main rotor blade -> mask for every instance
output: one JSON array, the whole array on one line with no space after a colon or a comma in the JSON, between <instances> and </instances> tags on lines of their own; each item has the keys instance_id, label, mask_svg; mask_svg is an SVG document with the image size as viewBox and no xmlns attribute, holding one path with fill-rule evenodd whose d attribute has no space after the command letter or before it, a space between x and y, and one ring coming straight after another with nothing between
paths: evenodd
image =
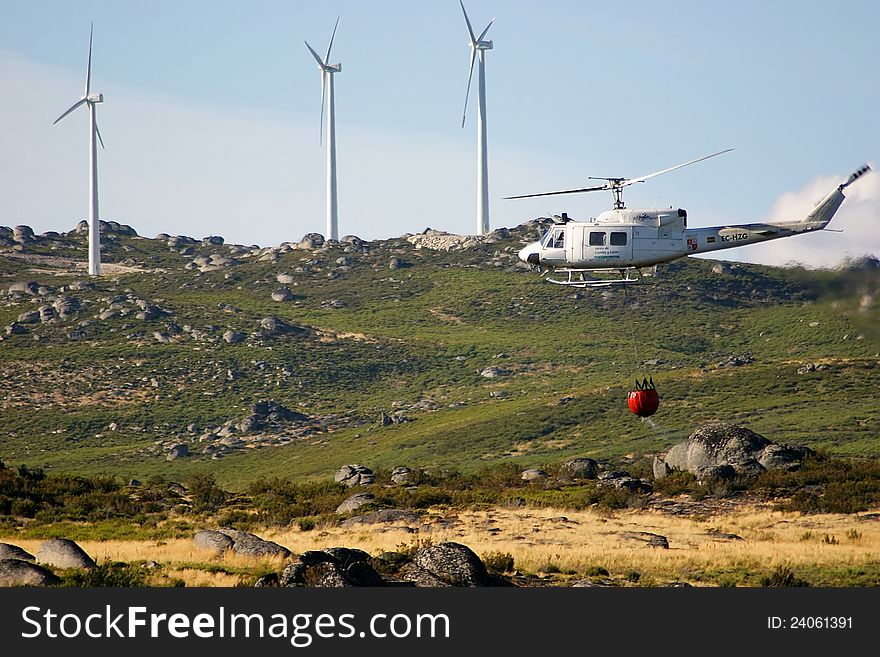
<instances>
[{"instance_id":1,"label":"main rotor blade","mask_svg":"<svg viewBox=\"0 0 880 657\"><path fill-rule=\"evenodd\" d=\"M102 149L106 150L100 131L96 121L95 126L96 134L101 145Z\"/></svg>"},{"instance_id":2,"label":"main rotor blade","mask_svg":"<svg viewBox=\"0 0 880 657\"><path fill-rule=\"evenodd\" d=\"M322 71L326 68L324 63L314 49L306 42L304 42L308 49L315 59Z\"/></svg>"},{"instance_id":3,"label":"main rotor blade","mask_svg":"<svg viewBox=\"0 0 880 657\"><path fill-rule=\"evenodd\" d=\"M480 35L477 40L478 42L482 41L488 31L494 22L495 18L493 18L486 27Z\"/></svg>"},{"instance_id":4,"label":"main rotor blade","mask_svg":"<svg viewBox=\"0 0 880 657\"><path fill-rule=\"evenodd\" d=\"M623 180L619 185L621 187L630 185L639 182L643 182L649 179L674 170L720 155L735 150L731 148L732 149L727 149L705 156L680 164L674 166L660 171L636 178Z\"/></svg>"},{"instance_id":5,"label":"main rotor blade","mask_svg":"<svg viewBox=\"0 0 880 657\"><path fill-rule=\"evenodd\" d=\"M469 95L469 90L472 78L472 75L477 51L475 47L471 47L471 52L470 67L467 86L462 121L462 128L464 128L468 103Z\"/></svg>"},{"instance_id":6,"label":"main rotor blade","mask_svg":"<svg viewBox=\"0 0 880 657\"><path fill-rule=\"evenodd\" d=\"M85 89L84 98L88 98L90 91L91 60L92 50L93 26L93 21L90 30L89 49L87 69L87 75L85 85Z\"/></svg>"},{"instance_id":7,"label":"main rotor blade","mask_svg":"<svg viewBox=\"0 0 880 657\"><path fill-rule=\"evenodd\" d=\"M520 195L508 197L504 197L504 200L528 198L554 195L558 195L596 191L602 191L612 189L607 183L606 185L584 188L568 190Z\"/></svg>"},{"instance_id":8,"label":"main rotor blade","mask_svg":"<svg viewBox=\"0 0 880 657\"><path fill-rule=\"evenodd\" d=\"M335 34L339 23L340 17L337 17L337 19L326 53L324 60L324 64L325 66L329 65L329 58L333 43L335 38Z\"/></svg>"},{"instance_id":9,"label":"main rotor blade","mask_svg":"<svg viewBox=\"0 0 880 657\"><path fill-rule=\"evenodd\" d=\"M466 21L471 41L473 46L476 46L477 42L476 38L464 6L463 4L463 0L460 0L460 4Z\"/></svg>"},{"instance_id":10,"label":"main rotor blade","mask_svg":"<svg viewBox=\"0 0 880 657\"><path fill-rule=\"evenodd\" d=\"M56 124L76 109L83 104L87 102L87 98L83 98L72 106L66 111L57 119L53 123L54 126Z\"/></svg>"}]
</instances>

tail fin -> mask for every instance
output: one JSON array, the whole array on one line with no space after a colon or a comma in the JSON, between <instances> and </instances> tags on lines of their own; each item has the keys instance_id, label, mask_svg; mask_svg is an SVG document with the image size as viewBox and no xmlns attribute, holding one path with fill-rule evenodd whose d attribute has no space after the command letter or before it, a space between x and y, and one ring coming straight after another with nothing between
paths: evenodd
<instances>
[{"instance_id":1,"label":"tail fin","mask_svg":"<svg viewBox=\"0 0 880 657\"><path fill-rule=\"evenodd\" d=\"M807 230L823 229L829 223L843 202L845 198L843 190L872 169L866 163L850 175L848 179L842 183L817 204L816 208L799 223L808 226Z\"/></svg>"}]
</instances>

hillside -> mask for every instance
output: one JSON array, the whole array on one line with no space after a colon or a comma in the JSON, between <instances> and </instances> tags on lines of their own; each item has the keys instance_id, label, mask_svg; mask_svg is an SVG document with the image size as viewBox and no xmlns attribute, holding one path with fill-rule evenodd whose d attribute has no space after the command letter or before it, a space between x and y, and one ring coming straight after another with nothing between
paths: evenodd
<instances>
[{"instance_id":1,"label":"hillside","mask_svg":"<svg viewBox=\"0 0 880 657\"><path fill-rule=\"evenodd\" d=\"M880 374L880 274L872 260L833 272L774 268L690 259L661 267L653 285L622 291L571 291L552 286L516 258L516 250L541 234L540 220L482 238L457 240L430 233L368 243L351 236L329 245L316 235L270 248L224 244L222 238L142 237L115 221L103 225L105 276L91 280L84 276L85 233L82 225L69 233L34 235L23 227L0 230L0 378L3 382L0 457L6 463L66 472L144 478L158 474L177 479L208 471L224 486L236 490L263 476L328 479L344 463L472 472L484 465L511 461L528 468L583 455L615 463L639 461L678 442L707 420L723 420L750 428L778 442L801 444L842 456L880 456L880 409L876 403ZM635 377L652 374L662 397L660 412L643 422L628 412L624 398ZM169 459L172 448L181 444L190 455Z\"/></svg>"}]
</instances>

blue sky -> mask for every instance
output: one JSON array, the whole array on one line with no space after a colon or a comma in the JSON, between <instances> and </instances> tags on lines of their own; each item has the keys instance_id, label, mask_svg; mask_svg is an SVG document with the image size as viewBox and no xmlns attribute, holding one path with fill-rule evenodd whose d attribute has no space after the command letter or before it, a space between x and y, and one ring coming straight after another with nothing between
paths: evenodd
<instances>
[{"instance_id":1,"label":"blue sky","mask_svg":"<svg viewBox=\"0 0 880 657\"><path fill-rule=\"evenodd\" d=\"M108 150L100 153L101 217L131 224L141 233L221 234L238 243L277 244L324 228L323 154L319 142L320 76L302 40L323 51L337 15L342 16L332 59L344 63L336 80L340 231L376 239L432 227L462 234L473 231L475 208L475 133L473 97L465 130L460 127L469 53L466 31L457 0L339 2L182 0L145 2L0 0L0 81L14 101L0 104L0 224L28 223L38 230L67 230L87 213L87 119L82 111L53 127L50 123L82 94L90 19L95 21L93 88L106 94L98 119ZM815 2L619 2L469 0L467 8L477 31L495 16L487 67L491 227L512 226L535 216L564 211L575 217L590 217L610 206L610 195L597 194L507 202L502 196L583 185L587 176L636 176L730 146L735 152L629 189L629 207L676 206L688 208L693 226L786 217L865 161L876 163L880 149L880 78L877 74L880 3L867 0L839 5ZM879 252L880 174L860 182L838 219L845 233L796 238L736 251L734 257L753 261L831 264L851 252Z\"/></svg>"}]
</instances>

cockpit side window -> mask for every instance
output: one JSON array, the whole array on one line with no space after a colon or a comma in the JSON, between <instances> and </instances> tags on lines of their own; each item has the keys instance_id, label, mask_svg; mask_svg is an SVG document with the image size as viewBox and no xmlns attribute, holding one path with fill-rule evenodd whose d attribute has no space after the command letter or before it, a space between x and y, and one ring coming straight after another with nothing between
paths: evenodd
<instances>
[{"instance_id":1,"label":"cockpit side window","mask_svg":"<svg viewBox=\"0 0 880 657\"><path fill-rule=\"evenodd\" d=\"M565 232L564 229L558 229L554 231L553 239L552 248L559 249L564 248L564 236Z\"/></svg>"}]
</instances>

